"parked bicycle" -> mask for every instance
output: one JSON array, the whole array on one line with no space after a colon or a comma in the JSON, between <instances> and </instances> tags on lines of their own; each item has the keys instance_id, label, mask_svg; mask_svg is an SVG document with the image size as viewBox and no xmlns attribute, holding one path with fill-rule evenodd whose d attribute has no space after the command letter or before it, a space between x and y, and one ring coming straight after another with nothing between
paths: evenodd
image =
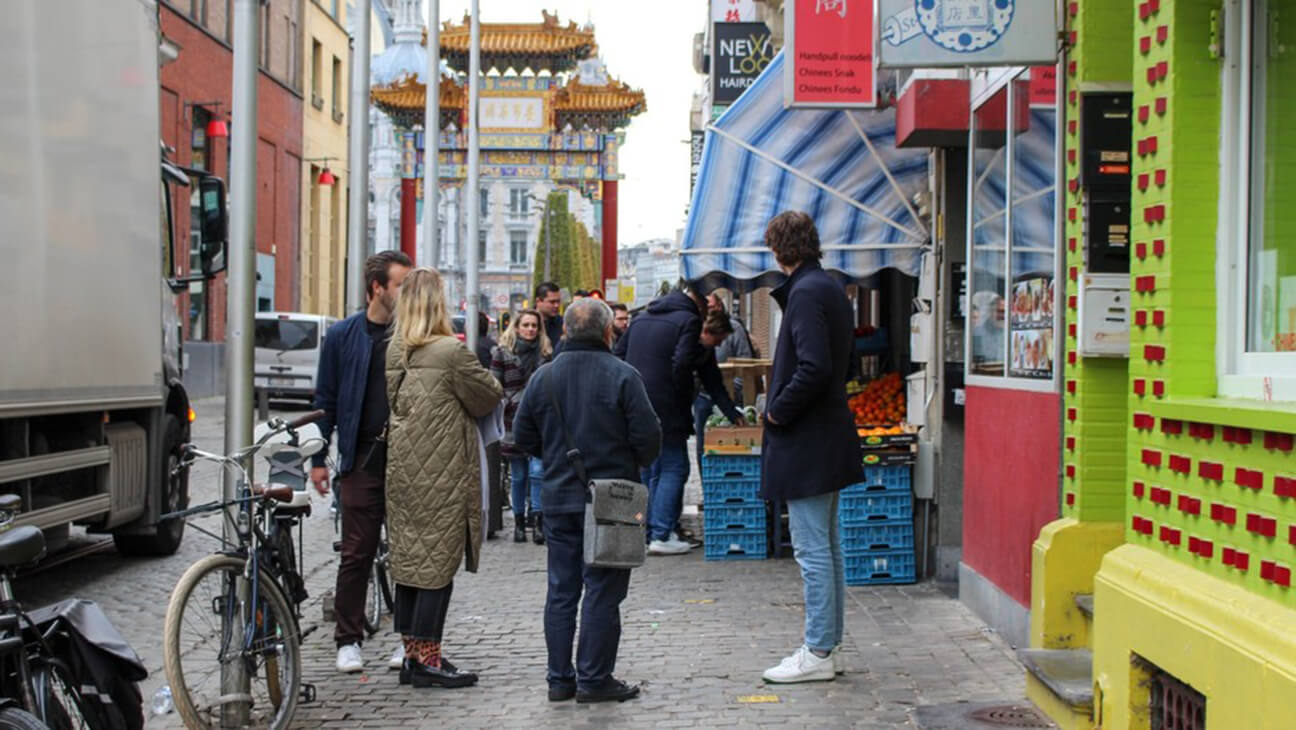
<instances>
[{"instance_id":1,"label":"parked bicycle","mask_svg":"<svg viewBox=\"0 0 1296 730\"><path fill-rule=\"evenodd\" d=\"M11 527L23 504L19 495L0 495L0 667L0 727L27 730L35 728L108 730L141 728L143 724L142 698L137 683L147 676L146 667L95 603L73 598L27 613L15 596L12 584L18 568L38 561L46 552L42 530L32 526Z\"/></svg>"},{"instance_id":2,"label":"parked bicycle","mask_svg":"<svg viewBox=\"0 0 1296 730\"><path fill-rule=\"evenodd\" d=\"M325 446L321 438L303 439L298 431L324 414L318 410L289 422L276 418L267 423L262 436L251 446L226 455L204 452L190 444L185 447L181 468L186 468L196 460L208 460L236 473L235 498L199 505L164 517L183 517L224 511L233 522L232 543L193 524L194 528L222 540L222 550L195 563L186 571L173 590L165 621L164 662L176 709L188 728L243 726L282 728L289 724L299 702L313 702L316 688L301 681L301 604L307 597L302 573L300 520L310 513L310 498L303 483L255 483L243 465L258 455L268 458L273 468L298 467Z\"/></svg>"}]
</instances>

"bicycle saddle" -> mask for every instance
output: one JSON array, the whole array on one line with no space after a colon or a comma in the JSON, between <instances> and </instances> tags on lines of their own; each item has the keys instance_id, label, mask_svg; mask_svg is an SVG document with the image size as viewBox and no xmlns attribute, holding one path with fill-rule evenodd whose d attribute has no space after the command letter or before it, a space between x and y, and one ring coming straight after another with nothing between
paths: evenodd
<instances>
[{"instance_id":1,"label":"bicycle saddle","mask_svg":"<svg viewBox=\"0 0 1296 730\"><path fill-rule=\"evenodd\" d=\"M252 486L251 493L255 496L264 500L271 501L275 501L285 503L292 502L294 498L294 489L290 486L262 483L257 483Z\"/></svg>"},{"instance_id":2,"label":"bicycle saddle","mask_svg":"<svg viewBox=\"0 0 1296 730\"><path fill-rule=\"evenodd\" d=\"M0 534L0 567L14 567L34 562L45 555L45 540L42 532L39 528L29 525L15 527Z\"/></svg>"}]
</instances>

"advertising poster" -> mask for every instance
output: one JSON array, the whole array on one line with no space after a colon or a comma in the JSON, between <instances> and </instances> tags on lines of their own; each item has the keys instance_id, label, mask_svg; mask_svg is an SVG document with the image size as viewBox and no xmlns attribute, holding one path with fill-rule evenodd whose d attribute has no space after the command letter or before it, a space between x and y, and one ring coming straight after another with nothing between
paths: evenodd
<instances>
[{"instance_id":1,"label":"advertising poster","mask_svg":"<svg viewBox=\"0 0 1296 730\"><path fill-rule=\"evenodd\" d=\"M763 23L742 23L721 22L713 24L712 85L712 106L732 104L750 86L773 59L775 54L768 29Z\"/></svg>"},{"instance_id":2,"label":"advertising poster","mask_svg":"<svg viewBox=\"0 0 1296 730\"><path fill-rule=\"evenodd\" d=\"M1036 275L1027 275L1014 280L1009 311L1010 337L1010 376L1050 380L1053 376L1054 295L1054 282L1052 276Z\"/></svg>"},{"instance_id":3,"label":"advertising poster","mask_svg":"<svg viewBox=\"0 0 1296 730\"><path fill-rule=\"evenodd\" d=\"M692 131L690 137L690 185L689 190L691 199L693 190L695 186L700 169L705 139L705 133L701 131Z\"/></svg>"},{"instance_id":4,"label":"advertising poster","mask_svg":"<svg viewBox=\"0 0 1296 730\"><path fill-rule=\"evenodd\" d=\"M711 0L712 22L756 22L760 20L758 14L755 0Z\"/></svg>"},{"instance_id":5,"label":"advertising poster","mask_svg":"<svg viewBox=\"0 0 1296 730\"><path fill-rule=\"evenodd\" d=\"M876 71L874 61L874 26L873 3L856 0L787 0L784 11L786 56L788 61L785 65L785 105L826 108L864 108L876 106Z\"/></svg>"}]
</instances>

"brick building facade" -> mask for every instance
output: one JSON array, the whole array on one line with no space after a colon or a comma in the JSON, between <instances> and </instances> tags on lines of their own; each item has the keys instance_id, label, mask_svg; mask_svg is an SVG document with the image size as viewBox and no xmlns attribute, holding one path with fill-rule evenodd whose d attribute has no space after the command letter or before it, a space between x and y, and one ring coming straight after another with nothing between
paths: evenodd
<instances>
[{"instance_id":1,"label":"brick building facade","mask_svg":"<svg viewBox=\"0 0 1296 730\"><path fill-rule=\"evenodd\" d=\"M300 297L299 253L302 169L302 30L303 0L272 0L261 7L258 95L257 204L255 233L257 256L257 309L296 310ZM229 138L206 139L206 123L213 117L230 120L232 85L232 0L164 0L158 4L162 33L181 48L178 60L161 68L160 93L162 141L175 150L172 159L182 165L206 170L229 181ZM226 282L223 274L209 283L192 285L180 303L185 339L223 341L226 310ZM174 211L177 231L188 231L191 224L190 208L177 199ZM183 271L189 268L191 256L177 255ZM177 247L184 247L188 238L177 234Z\"/></svg>"}]
</instances>

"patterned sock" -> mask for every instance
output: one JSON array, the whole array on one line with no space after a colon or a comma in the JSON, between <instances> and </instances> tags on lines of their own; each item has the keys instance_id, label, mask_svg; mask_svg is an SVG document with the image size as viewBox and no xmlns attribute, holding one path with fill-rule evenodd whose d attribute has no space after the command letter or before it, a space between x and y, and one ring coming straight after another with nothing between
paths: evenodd
<instances>
[{"instance_id":1,"label":"patterned sock","mask_svg":"<svg viewBox=\"0 0 1296 730\"><path fill-rule=\"evenodd\" d=\"M404 649L404 656L408 659L417 659L417 651L415 647L416 640L412 636L403 634L401 636Z\"/></svg>"},{"instance_id":2,"label":"patterned sock","mask_svg":"<svg viewBox=\"0 0 1296 730\"><path fill-rule=\"evenodd\" d=\"M428 640L413 639L411 645L411 649L407 650L407 654L423 665L434 668L440 668L440 643Z\"/></svg>"}]
</instances>

